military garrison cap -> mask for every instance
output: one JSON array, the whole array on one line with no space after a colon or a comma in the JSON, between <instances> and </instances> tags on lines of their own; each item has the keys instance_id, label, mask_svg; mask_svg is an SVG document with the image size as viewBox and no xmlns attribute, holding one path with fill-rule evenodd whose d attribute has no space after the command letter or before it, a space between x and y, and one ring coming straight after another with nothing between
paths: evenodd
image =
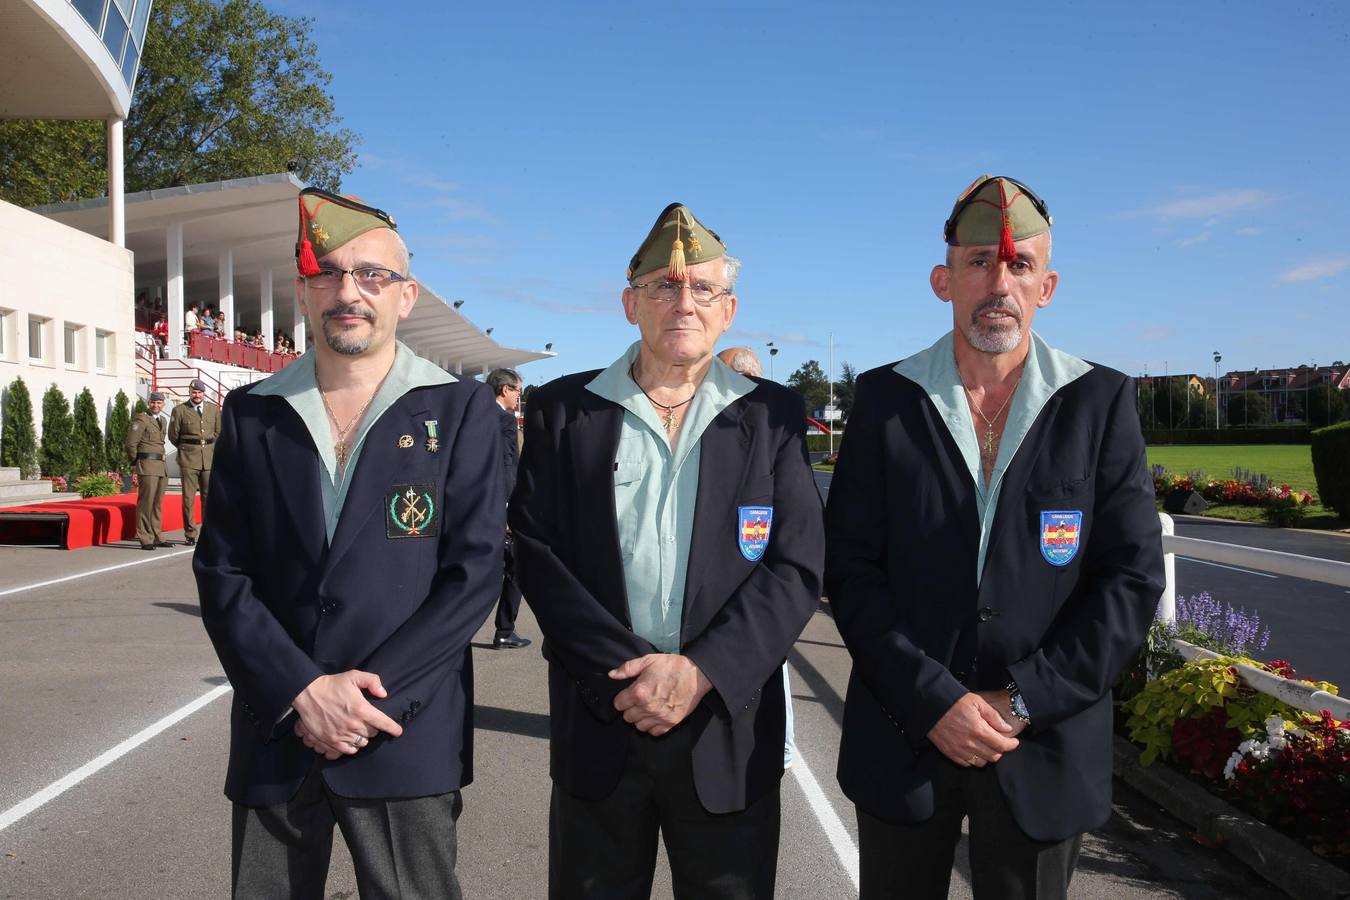
<instances>
[{"instance_id":1,"label":"military garrison cap","mask_svg":"<svg viewBox=\"0 0 1350 900\"><path fill-rule=\"evenodd\" d=\"M627 278L631 281L637 277L662 268L667 269L667 277L673 281L684 281L686 265L697 264L724 256L726 248L719 236L696 219L686 206L673 202L662 211L648 235L633 256L627 269Z\"/></svg>"},{"instance_id":2,"label":"military garrison cap","mask_svg":"<svg viewBox=\"0 0 1350 900\"><path fill-rule=\"evenodd\" d=\"M299 234L296 247L297 267L301 275L318 274L317 258L329 253L358 236L377 228L397 230L395 221L387 212L365 204L357 198L341 196L316 188L304 188L299 195Z\"/></svg>"},{"instance_id":3,"label":"military garrison cap","mask_svg":"<svg viewBox=\"0 0 1350 900\"><path fill-rule=\"evenodd\" d=\"M1052 220L1043 201L1026 186L1011 178L984 175L977 179L961 194L944 226L944 239L950 246L968 246L999 245L999 259L1009 261L1015 258L1014 241L1025 239L1051 230Z\"/></svg>"},{"instance_id":4,"label":"military garrison cap","mask_svg":"<svg viewBox=\"0 0 1350 900\"><path fill-rule=\"evenodd\" d=\"M148 402L165 401L166 398L164 392L154 391L149 394Z\"/></svg>"}]
</instances>

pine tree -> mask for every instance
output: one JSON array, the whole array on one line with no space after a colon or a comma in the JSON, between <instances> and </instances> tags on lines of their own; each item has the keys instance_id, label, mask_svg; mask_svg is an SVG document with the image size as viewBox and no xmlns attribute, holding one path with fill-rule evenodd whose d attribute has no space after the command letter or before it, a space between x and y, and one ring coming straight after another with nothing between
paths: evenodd
<instances>
[{"instance_id":1,"label":"pine tree","mask_svg":"<svg viewBox=\"0 0 1350 900\"><path fill-rule=\"evenodd\" d=\"M129 468L124 447L125 436L129 428L131 417L128 398L120 389L115 396L113 406L109 413L107 424L105 442L105 456L110 468L124 474L128 472Z\"/></svg>"},{"instance_id":2,"label":"pine tree","mask_svg":"<svg viewBox=\"0 0 1350 900\"><path fill-rule=\"evenodd\" d=\"M43 396L42 435L39 451L39 463L43 475L71 477L75 459L73 422L69 405L62 391L53 383Z\"/></svg>"},{"instance_id":3,"label":"pine tree","mask_svg":"<svg viewBox=\"0 0 1350 900\"><path fill-rule=\"evenodd\" d=\"M86 386L77 397L74 407L73 438L73 450L74 462L71 475L76 476L95 472L102 473L108 469L104 446L103 435L99 427L96 406L91 392Z\"/></svg>"},{"instance_id":4,"label":"pine tree","mask_svg":"<svg viewBox=\"0 0 1350 900\"><path fill-rule=\"evenodd\" d=\"M143 412L148 412L148 405L144 398L138 397L131 411L131 419Z\"/></svg>"},{"instance_id":5,"label":"pine tree","mask_svg":"<svg viewBox=\"0 0 1350 900\"><path fill-rule=\"evenodd\" d=\"M6 392L4 400L4 414L3 425L0 429L0 466L20 468L21 478L28 479L37 477L39 473L36 435L31 397L25 383L17 377Z\"/></svg>"}]
</instances>

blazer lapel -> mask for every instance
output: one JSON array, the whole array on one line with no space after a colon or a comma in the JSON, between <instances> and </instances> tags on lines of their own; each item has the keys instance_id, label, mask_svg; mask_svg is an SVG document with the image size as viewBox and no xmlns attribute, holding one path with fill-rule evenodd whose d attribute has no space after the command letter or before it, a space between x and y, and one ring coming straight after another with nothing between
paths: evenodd
<instances>
[{"instance_id":1,"label":"blazer lapel","mask_svg":"<svg viewBox=\"0 0 1350 900\"><path fill-rule=\"evenodd\" d=\"M924 397L923 405L924 419L933 449L930 458L938 470L940 488L946 496L945 509L954 510L960 521L962 535L966 540L972 553L978 553L980 528L975 492L976 488L961 451L934 405Z\"/></svg>"},{"instance_id":2,"label":"blazer lapel","mask_svg":"<svg viewBox=\"0 0 1350 900\"><path fill-rule=\"evenodd\" d=\"M296 412L282 397L271 400L270 423L263 434L274 484L280 485L282 502L291 516L302 547L307 553L308 558L318 560L327 541L320 484L319 460L308 431Z\"/></svg>"},{"instance_id":3,"label":"blazer lapel","mask_svg":"<svg viewBox=\"0 0 1350 900\"><path fill-rule=\"evenodd\" d=\"M695 508L693 531L685 584L683 614L686 621L690 610L703 590L707 580L724 568L715 564L718 553L718 542L734 540L737 532L733 522L737 512L737 500L746 481L752 438L743 420L748 405L738 400L713 419L701 437L698 493Z\"/></svg>"},{"instance_id":4,"label":"blazer lapel","mask_svg":"<svg viewBox=\"0 0 1350 900\"><path fill-rule=\"evenodd\" d=\"M385 493L389 486L390 474L399 471L399 460L392 458L390 450L398 445L384 439L391 422L402 422L406 418L420 425L429 409L424 405L425 392L418 391L399 399L372 424L363 441L361 450L335 531L327 565L330 570L349 549L377 507L382 507Z\"/></svg>"},{"instance_id":5,"label":"blazer lapel","mask_svg":"<svg viewBox=\"0 0 1350 900\"><path fill-rule=\"evenodd\" d=\"M578 558L592 558L596 580L601 587L599 599L618 598L619 608L610 610L631 628L614 499L614 461L621 433L624 410L616 404L587 392L590 407L567 427L567 435L575 481L575 497L596 498L596 502L582 502L582 534L575 539L582 548Z\"/></svg>"}]
</instances>

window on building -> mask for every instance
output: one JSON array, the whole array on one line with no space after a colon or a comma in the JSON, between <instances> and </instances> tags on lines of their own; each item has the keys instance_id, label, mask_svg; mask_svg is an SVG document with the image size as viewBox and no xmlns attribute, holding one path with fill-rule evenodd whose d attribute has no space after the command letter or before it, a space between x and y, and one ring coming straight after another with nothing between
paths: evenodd
<instances>
[{"instance_id":1,"label":"window on building","mask_svg":"<svg viewBox=\"0 0 1350 900\"><path fill-rule=\"evenodd\" d=\"M78 354L81 326L69 323L65 323L64 328L63 344L64 354L64 361L67 366L75 366L78 362Z\"/></svg>"},{"instance_id":2,"label":"window on building","mask_svg":"<svg viewBox=\"0 0 1350 900\"><path fill-rule=\"evenodd\" d=\"M95 366L100 371L107 371L110 367L113 356L114 336L112 332L97 330L95 338Z\"/></svg>"},{"instance_id":3,"label":"window on building","mask_svg":"<svg viewBox=\"0 0 1350 900\"><path fill-rule=\"evenodd\" d=\"M28 319L28 337L29 359L36 361L43 362L45 358L44 349L44 330L48 320L35 316L30 315Z\"/></svg>"},{"instance_id":4,"label":"window on building","mask_svg":"<svg viewBox=\"0 0 1350 900\"><path fill-rule=\"evenodd\" d=\"M11 327L13 310L0 308L0 359L8 359L12 351L12 339L9 333Z\"/></svg>"}]
</instances>

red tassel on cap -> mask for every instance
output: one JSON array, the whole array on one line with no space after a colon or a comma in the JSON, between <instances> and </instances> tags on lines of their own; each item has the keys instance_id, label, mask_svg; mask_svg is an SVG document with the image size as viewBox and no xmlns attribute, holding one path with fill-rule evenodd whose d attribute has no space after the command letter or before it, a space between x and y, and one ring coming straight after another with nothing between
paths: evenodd
<instances>
[{"instance_id":1,"label":"red tassel on cap","mask_svg":"<svg viewBox=\"0 0 1350 900\"><path fill-rule=\"evenodd\" d=\"M1011 264L1017 258L1008 211L1008 202L1004 183L1000 180L999 184L1001 197L1001 213L1002 223L997 260Z\"/></svg>"},{"instance_id":2,"label":"red tassel on cap","mask_svg":"<svg viewBox=\"0 0 1350 900\"><path fill-rule=\"evenodd\" d=\"M297 266L300 275L305 276L317 275L321 271L314 253L312 244L308 236L308 229L307 224L313 221L305 206L303 196L298 198L300 209L301 239L297 256Z\"/></svg>"}]
</instances>

